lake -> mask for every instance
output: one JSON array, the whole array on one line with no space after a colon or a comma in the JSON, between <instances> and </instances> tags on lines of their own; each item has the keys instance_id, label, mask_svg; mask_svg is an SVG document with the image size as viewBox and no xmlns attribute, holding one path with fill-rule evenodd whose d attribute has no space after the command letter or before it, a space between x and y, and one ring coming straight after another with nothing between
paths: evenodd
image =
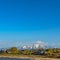
<instances>
[{"instance_id":1,"label":"lake","mask_svg":"<svg viewBox=\"0 0 60 60\"><path fill-rule=\"evenodd\" d=\"M30 60L32 59L28 59L18 58L20 59L14 58L0 58L0 60Z\"/></svg>"}]
</instances>

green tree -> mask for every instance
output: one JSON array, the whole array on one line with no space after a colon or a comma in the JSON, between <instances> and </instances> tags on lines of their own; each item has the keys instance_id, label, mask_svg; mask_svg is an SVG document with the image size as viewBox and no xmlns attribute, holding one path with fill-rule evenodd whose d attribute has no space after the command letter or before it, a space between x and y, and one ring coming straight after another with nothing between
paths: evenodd
<instances>
[{"instance_id":1,"label":"green tree","mask_svg":"<svg viewBox=\"0 0 60 60\"><path fill-rule=\"evenodd\" d=\"M50 48L50 50L49 48L47 54L50 56L52 56L53 52L53 49Z\"/></svg>"},{"instance_id":2,"label":"green tree","mask_svg":"<svg viewBox=\"0 0 60 60\"><path fill-rule=\"evenodd\" d=\"M8 52L9 53L19 53L19 49L18 51L17 47L13 47L9 49Z\"/></svg>"}]
</instances>

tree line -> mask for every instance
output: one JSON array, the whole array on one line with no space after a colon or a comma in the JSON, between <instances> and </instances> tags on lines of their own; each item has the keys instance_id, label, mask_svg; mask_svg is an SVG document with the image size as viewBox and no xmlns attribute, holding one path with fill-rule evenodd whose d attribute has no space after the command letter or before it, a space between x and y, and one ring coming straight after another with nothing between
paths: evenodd
<instances>
[{"instance_id":1,"label":"tree line","mask_svg":"<svg viewBox=\"0 0 60 60\"><path fill-rule=\"evenodd\" d=\"M56 57L60 58L60 48L53 48L43 49L45 48L36 49L26 50L28 49L22 50L20 50L16 47L12 47L10 48L5 50L3 49L0 50L0 54L13 54L22 55L20 54L25 55L37 55L49 57Z\"/></svg>"}]
</instances>

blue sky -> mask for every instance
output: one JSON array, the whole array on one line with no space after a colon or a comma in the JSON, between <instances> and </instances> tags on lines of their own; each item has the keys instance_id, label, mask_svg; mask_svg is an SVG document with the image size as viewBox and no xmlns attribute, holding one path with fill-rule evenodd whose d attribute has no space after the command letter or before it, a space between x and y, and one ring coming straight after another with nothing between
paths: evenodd
<instances>
[{"instance_id":1,"label":"blue sky","mask_svg":"<svg viewBox=\"0 0 60 60\"><path fill-rule=\"evenodd\" d=\"M19 42L34 42L38 40L43 40L41 41L47 42L51 44L52 43L59 43L60 41L60 0L0 0L0 42L1 40L0 45L2 45L2 47L7 47L7 44L8 44L9 47L11 45L9 44L8 43L12 42L11 46L12 45L13 47L13 45L17 45L16 41ZM1 43L4 42L3 44Z\"/></svg>"}]
</instances>

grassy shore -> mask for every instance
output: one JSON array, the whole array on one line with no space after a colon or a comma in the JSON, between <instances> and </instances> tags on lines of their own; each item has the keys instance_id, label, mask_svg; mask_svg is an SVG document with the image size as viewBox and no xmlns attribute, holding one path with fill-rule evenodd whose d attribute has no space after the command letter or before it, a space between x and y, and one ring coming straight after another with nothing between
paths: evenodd
<instances>
[{"instance_id":1,"label":"grassy shore","mask_svg":"<svg viewBox=\"0 0 60 60\"><path fill-rule=\"evenodd\" d=\"M52 58L44 57L37 55L18 55L6 54L2 55L4 54L1 54L0 57L4 57L11 58L28 58L32 60L60 60L59 58Z\"/></svg>"}]
</instances>

